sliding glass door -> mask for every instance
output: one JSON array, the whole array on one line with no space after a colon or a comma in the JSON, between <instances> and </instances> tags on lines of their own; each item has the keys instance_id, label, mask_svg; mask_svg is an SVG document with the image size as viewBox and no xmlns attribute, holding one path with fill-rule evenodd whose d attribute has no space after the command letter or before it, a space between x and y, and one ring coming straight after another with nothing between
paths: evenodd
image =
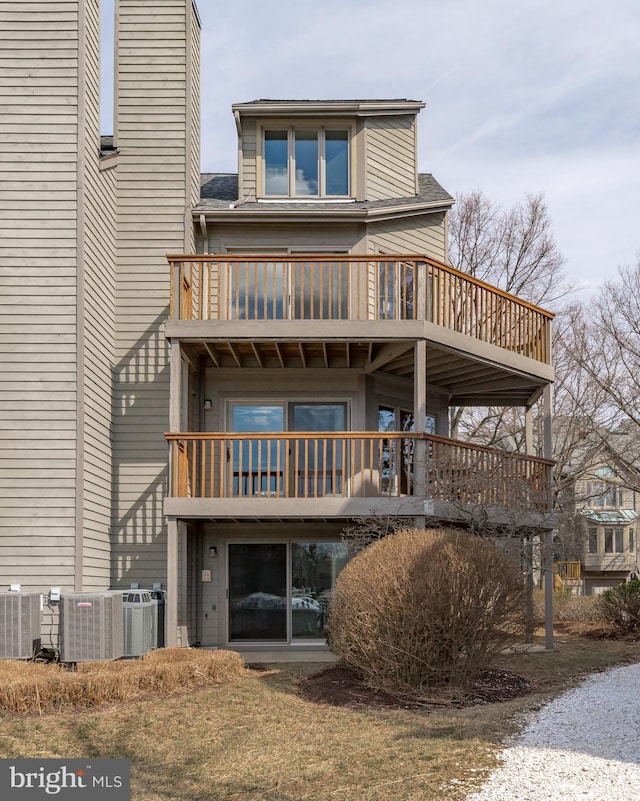
<instances>
[{"instance_id":1,"label":"sliding glass door","mask_svg":"<svg viewBox=\"0 0 640 801\"><path fill-rule=\"evenodd\" d=\"M232 471L232 491L234 496L283 495L284 444L281 440L252 438L248 440L234 440L231 444L228 462ZM230 410L230 431L234 433L282 433L285 429L285 408L283 403L262 404L258 403L234 403Z\"/></svg>"},{"instance_id":2,"label":"sliding glass door","mask_svg":"<svg viewBox=\"0 0 640 801\"><path fill-rule=\"evenodd\" d=\"M334 542L286 540L278 542L247 542L229 543L227 548L228 570L228 628L230 642L281 643L323 642L326 636L326 627L329 601L339 572L348 560L348 549L344 542Z\"/></svg>"},{"instance_id":3,"label":"sliding glass door","mask_svg":"<svg viewBox=\"0 0 640 801\"><path fill-rule=\"evenodd\" d=\"M234 497L272 496L283 497L287 488L293 497L319 497L344 494L346 466L345 440L331 435L347 429L347 404L343 402L275 402L267 403L251 402L231 402L228 413L228 431L237 434L281 434L288 431L299 432L313 432L317 435L286 441L280 437L250 437L232 440L228 448L227 459L228 469L231 473L226 480Z\"/></svg>"},{"instance_id":4,"label":"sliding glass door","mask_svg":"<svg viewBox=\"0 0 640 801\"><path fill-rule=\"evenodd\" d=\"M288 633L287 608L287 545L283 543L230 543L228 549L229 641L275 641L286 642Z\"/></svg>"},{"instance_id":5,"label":"sliding glass door","mask_svg":"<svg viewBox=\"0 0 640 801\"><path fill-rule=\"evenodd\" d=\"M339 495L343 494L345 460L344 441L334 437L318 437L297 440L294 461L295 479L298 497L320 497L330 495ZM291 403L289 409L290 429L299 432L345 432L347 425L347 408L345 403Z\"/></svg>"}]
</instances>

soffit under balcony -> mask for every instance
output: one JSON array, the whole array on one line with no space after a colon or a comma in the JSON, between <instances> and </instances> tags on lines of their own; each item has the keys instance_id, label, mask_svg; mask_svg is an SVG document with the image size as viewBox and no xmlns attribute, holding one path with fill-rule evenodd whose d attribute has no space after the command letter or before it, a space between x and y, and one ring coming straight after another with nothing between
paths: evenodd
<instances>
[{"instance_id":1,"label":"soffit under balcony","mask_svg":"<svg viewBox=\"0 0 640 801\"><path fill-rule=\"evenodd\" d=\"M204 356L218 369L349 369L371 374L380 373L406 380L414 381L414 340L387 342L313 341L224 340L192 342L186 347L186 353L194 359ZM449 397L451 406L526 406L547 383L543 378L515 370L470 354L435 346L430 342L427 347L427 383L443 389Z\"/></svg>"}]
</instances>

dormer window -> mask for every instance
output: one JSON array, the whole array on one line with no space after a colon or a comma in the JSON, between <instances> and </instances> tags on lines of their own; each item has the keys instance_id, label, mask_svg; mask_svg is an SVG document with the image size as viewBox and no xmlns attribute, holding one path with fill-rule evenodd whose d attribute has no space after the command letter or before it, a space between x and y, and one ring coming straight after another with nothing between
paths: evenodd
<instances>
[{"instance_id":1,"label":"dormer window","mask_svg":"<svg viewBox=\"0 0 640 801\"><path fill-rule=\"evenodd\" d=\"M348 197L350 193L350 129L329 127L323 125L309 126L277 126L263 128L263 184L265 197Z\"/></svg>"}]
</instances>

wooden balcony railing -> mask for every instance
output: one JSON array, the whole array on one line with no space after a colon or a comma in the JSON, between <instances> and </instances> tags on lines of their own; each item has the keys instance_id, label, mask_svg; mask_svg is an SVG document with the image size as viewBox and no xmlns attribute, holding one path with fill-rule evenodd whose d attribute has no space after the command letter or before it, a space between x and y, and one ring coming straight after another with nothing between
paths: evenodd
<instances>
[{"instance_id":1,"label":"wooden balcony railing","mask_svg":"<svg viewBox=\"0 0 640 801\"><path fill-rule=\"evenodd\" d=\"M550 364L550 326L552 314L448 266L423 256L407 255L379 258L368 256L294 256L170 255L171 289L170 319L183 321L260 320L423 320Z\"/></svg>"},{"instance_id":2,"label":"wooden balcony railing","mask_svg":"<svg viewBox=\"0 0 640 801\"><path fill-rule=\"evenodd\" d=\"M565 562L558 562L554 563L554 572L561 581L577 581L582 579L582 564L578 561L567 561Z\"/></svg>"},{"instance_id":3,"label":"wooden balcony railing","mask_svg":"<svg viewBox=\"0 0 640 801\"><path fill-rule=\"evenodd\" d=\"M550 511L551 461L453 441L432 435L397 432L290 432L250 434L209 433L168 433L170 471L169 496L179 498L206 498L217 499L247 497L273 498L380 497L418 496L457 503L466 508L470 505L499 506L519 514Z\"/></svg>"}]
</instances>

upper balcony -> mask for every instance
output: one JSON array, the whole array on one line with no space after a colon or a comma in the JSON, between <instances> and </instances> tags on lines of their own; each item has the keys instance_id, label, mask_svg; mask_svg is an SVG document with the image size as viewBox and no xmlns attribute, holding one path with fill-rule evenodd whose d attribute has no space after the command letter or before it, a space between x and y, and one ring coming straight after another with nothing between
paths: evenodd
<instances>
[{"instance_id":1,"label":"upper balcony","mask_svg":"<svg viewBox=\"0 0 640 801\"><path fill-rule=\"evenodd\" d=\"M416 343L426 342L426 371L429 386L441 388L453 406L529 406L554 379L551 354L552 314L432 259L417 255L370 256L316 255L197 255L171 256L171 303L164 334L173 341L178 341L194 362L200 355L211 359L216 368L349 368L415 381L416 374L424 374L424 366L416 362Z\"/></svg>"},{"instance_id":2,"label":"upper balcony","mask_svg":"<svg viewBox=\"0 0 640 801\"><path fill-rule=\"evenodd\" d=\"M171 255L171 300L167 336L190 339L279 339L379 341L425 339L466 351L470 341L507 353L523 357L540 365L551 366L551 313L427 257L418 255L369 256L339 255L236 256L226 255Z\"/></svg>"}]
</instances>

